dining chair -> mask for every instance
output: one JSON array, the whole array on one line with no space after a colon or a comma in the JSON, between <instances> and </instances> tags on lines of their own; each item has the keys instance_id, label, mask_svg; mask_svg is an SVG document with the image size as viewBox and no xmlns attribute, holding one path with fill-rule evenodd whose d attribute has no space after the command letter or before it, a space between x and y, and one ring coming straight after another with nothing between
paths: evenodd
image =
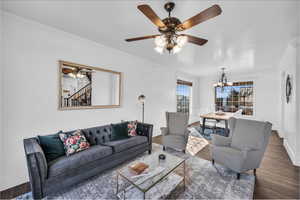
<instances>
[{"instance_id":1,"label":"dining chair","mask_svg":"<svg viewBox=\"0 0 300 200\"><path fill-rule=\"evenodd\" d=\"M237 116L242 115L243 109L241 109L237 110L234 114L234 116Z\"/></svg>"},{"instance_id":2,"label":"dining chair","mask_svg":"<svg viewBox=\"0 0 300 200\"><path fill-rule=\"evenodd\" d=\"M217 121L213 119L206 119L205 122L205 127L206 127L213 130L214 134L216 130ZM203 111L198 115L201 116L203 114L212 113L216 111L211 107L209 108L203 109ZM203 120L200 116L200 129L203 125Z\"/></svg>"},{"instance_id":3,"label":"dining chair","mask_svg":"<svg viewBox=\"0 0 300 200\"><path fill-rule=\"evenodd\" d=\"M237 118L241 117L242 115L243 109L241 109L237 110L236 112L234 112L233 116ZM223 121L218 121L216 124L216 128L225 128L225 122Z\"/></svg>"}]
</instances>

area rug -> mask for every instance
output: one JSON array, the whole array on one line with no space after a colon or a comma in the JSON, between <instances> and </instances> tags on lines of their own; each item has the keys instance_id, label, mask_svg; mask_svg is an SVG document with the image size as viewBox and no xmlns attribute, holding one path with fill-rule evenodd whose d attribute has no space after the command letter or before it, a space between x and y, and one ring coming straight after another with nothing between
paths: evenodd
<instances>
[{"instance_id":1,"label":"area rug","mask_svg":"<svg viewBox=\"0 0 300 200\"><path fill-rule=\"evenodd\" d=\"M194 127L190 127L192 128L189 128L190 132L186 149L186 152L192 155L193 156L197 154L199 152L206 146L210 143L202 136L201 135Z\"/></svg>"},{"instance_id":2,"label":"area rug","mask_svg":"<svg viewBox=\"0 0 300 200\"><path fill-rule=\"evenodd\" d=\"M236 180L236 173L220 165L212 165L209 161L177 151L171 149L167 149L167 152L187 159L186 162L186 188L184 191L182 185L178 185L167 198L168 199L252 199L254 190L255 176L245 173L241 174L240 180ZM71 188L61 190L60 192L47 197L44 199L56 199L54 200L63 199L117 199L115 194L116 188L116 170L126 164L124 164L112 169L108 170L98 176L89 179L76 185ZM28 193L16 198L18 199L32 199L31 193ZM153 153L161 150L162 146L157 144L153 144ZM140 158L143 156L147 156L147 152L138 157ZM182 169L177 170L182 172Z\"/></svg>"}]
</instances>

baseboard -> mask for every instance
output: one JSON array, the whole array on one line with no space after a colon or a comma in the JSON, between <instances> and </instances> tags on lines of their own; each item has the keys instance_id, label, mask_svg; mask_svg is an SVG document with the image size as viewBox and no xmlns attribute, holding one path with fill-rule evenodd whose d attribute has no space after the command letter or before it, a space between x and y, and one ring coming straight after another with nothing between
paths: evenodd
<instances>
[{"instance_id":1,"label":"baseboard","mask_svg":"<svg viewBox=\"0 0 300 200\"><path fill-rule=\"evenodd\" d=\"M298 166L300 166L300 163L298 159L297 161L297 158L295 154L291 148L288 142L286 141L288 140L284 140L283 145L285 148L291 161L292 161L293 165Z\"/></svg>"},{"instance_id":2,"label":"baseboard","mask_svg":"<svg viewBox=\"0 0 300 200\"><path fill-rule=\"evenodd\" d=\"M275 130L280 138L284 138L285 134L284 134L283 130L279 129L279 131Z\"/></svg>"},{"instance_id":3,"label":"baseboard","mask_svg":"<svg viewBox=\"0 0 300 200\"><path fill-rule=\"evenodd\" d=\"M21 184L7 189L2 191L0 191L0 199L12 199L17 197L30 191L31 190L30 187L30 183L28 182Z\"/></svg>"}]
</instances>

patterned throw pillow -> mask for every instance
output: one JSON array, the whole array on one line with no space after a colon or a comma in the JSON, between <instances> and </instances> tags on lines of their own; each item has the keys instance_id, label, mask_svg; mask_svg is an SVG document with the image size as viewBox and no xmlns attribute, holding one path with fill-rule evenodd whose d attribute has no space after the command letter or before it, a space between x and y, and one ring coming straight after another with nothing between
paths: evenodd
<instances>
[{"instance_id":1,"label":"patterned throw pillow","mask_svg":"<svg viewBox=\"0 0 300 200\"><path fill-rule=\"evenodd\" d=\"M136 130L137 126L137 121L132 121L130 122L129 122L127 126L128 132L128 136L137 136Z\"/></svg>"},{"instance_id":2,"label":"patterned throw pillow","mask_svg":"<svg viewBox=\"0 0 300 200\"><path fill-rule=\"evenodd\" d=\"M65 151L67 156L69 156L75 153L89 148L90 146L85 137L81 131L82 130L76 130L76 131L70 134L60 133L59 136L64 145Z\"/></svg>"}]
</instances>

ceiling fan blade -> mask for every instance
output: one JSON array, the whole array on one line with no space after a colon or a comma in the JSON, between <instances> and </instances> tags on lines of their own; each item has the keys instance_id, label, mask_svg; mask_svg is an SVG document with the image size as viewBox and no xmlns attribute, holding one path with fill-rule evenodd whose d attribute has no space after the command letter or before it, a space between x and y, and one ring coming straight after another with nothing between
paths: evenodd
<instances>
[{"instance_id":1,"label":"ceiling fan blade","mask_svg":"<svg viewBox=\"0 0 300 200\"><path fill-rule=\"evenodd\" d=\"M156 14L153 10L149 5L143 4L144 5L140 5L136 7L148 18L157 26L160 28L166 27L165 26L165 25L162 21Z\"/></svg>"},{"instance_id":2,"label":"ceiling fan blade","mask_svg":"<svg viewBox=\"0 0 300 200\"><path fill-rule=\"evenodd\" d=\"M158 35L152 35L140 37L133 38L127 39L124 40L128 42L141 40L154 38L158 36L160 36L160 34L156 34Z\"/></svg>"},{"instance_id":3,"label":"ceiling fan blade","mask_svg":"<svg viewBox=\"0 0 300 200\"><path fill-rule=\"evenodd\" d=\"M176 29L179 31L182 31L190 28L198 24L210 19L219 15L222 13L222 10L220 6L218 5L213 5L212 7L208 8L196 15L183 22L183 23L178 25Z\"/></svg>"},{"instance_id":4,"label":"ceiling fan blade","mask_svg":"<svg viewBox=\"0 0 300 200\"><path fill-rule=\"evenodd\" d=\"M204 39L189 35L185 34L180 34L183 36L187 36L188 38L188 42L198 45L202 46L203 45L206 43L207 43L208 40Z\"/></svg>"}]
</instances>

